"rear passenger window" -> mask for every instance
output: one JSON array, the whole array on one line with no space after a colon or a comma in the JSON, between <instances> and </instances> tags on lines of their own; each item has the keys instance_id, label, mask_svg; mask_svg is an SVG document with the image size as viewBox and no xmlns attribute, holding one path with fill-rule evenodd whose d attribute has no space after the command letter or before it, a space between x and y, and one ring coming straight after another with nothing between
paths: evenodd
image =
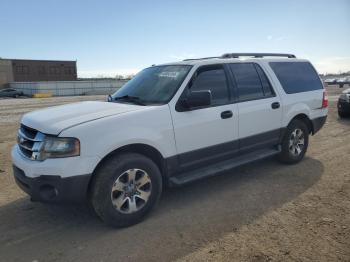
<instances>
[{"instance_id":1,"label":"rear passenger window","mask_svg":"<svg viewBox=\"0 0 350 262\"><path fill-rule=\"evenodd\" d=\"M255 67L259 75L263 89L265 97L266 96L271 96L275 95L269 81L266 76L265 74L259 65L255 65Z\"/></svg>"},{"instance_id":2,"label":"rear passenger window","mask_svg":"<svg viewBox=\"0 0 350 262\"><path fill-rule=\"evenodd\" d=\"M323 89L323 86L316 71L309 62L270 62L269 64L276 75L286 93L290 94L295 93L310 91L319 89Z\"/></svg>"},{"instance_id":3,"label":"rear passenger window","mask_svg":"<svg viewBox=\"0 0 350 262\"><path fill-rule=\"evenodd\" d=\"M229 64L235 79L238 91L239 101L243 101L259 99L267 97L273 95L269 82L267 79L265 74L259 66L252 63L238 63L234 64Z\"/></svg>"},{"instance_id":4,"label":"rear passenger window","mask_svg":"<svg viewBox=\"0 0 350 262\"><path fill-rule=\"evenodd\" d=\"M223 67L221 65L217 66L206 66L199 69L197 76L192 84L191 91L210 90L212 95L212 105L219 105L227 103L229 100L228 88L227 84L226 77Z\"/></svg>"}]
</instances>

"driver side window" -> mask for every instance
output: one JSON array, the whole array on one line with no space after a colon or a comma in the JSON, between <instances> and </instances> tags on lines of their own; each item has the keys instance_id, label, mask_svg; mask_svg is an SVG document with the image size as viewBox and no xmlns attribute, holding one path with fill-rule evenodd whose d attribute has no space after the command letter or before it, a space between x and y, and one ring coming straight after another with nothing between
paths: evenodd
<instances>
[{"instance_id":1,"label":"driver side window","mask_svg":"<svg viewBox=\"0 0 350 262\"><path fill-rule=\"evenodd\" d=\"M190 90L193 91L199 91L210 90L212 97L212 105L221 105L229 103L229 98L228 87L225 73L224 69L222 65L215 65L213 66L205 66L201 68L197 71L197 76L192 83Z\"/></svg>"}]
</instances>

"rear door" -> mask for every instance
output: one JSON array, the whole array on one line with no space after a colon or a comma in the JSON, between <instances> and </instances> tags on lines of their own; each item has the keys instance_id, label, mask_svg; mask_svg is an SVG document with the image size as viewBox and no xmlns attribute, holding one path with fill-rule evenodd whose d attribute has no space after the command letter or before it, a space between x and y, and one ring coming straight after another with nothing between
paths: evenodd
<instances>
[{"instance_id":1,"label":"rear door","mask_svg":"<svg viewBox=\"0 0 350 262\"><path fill-rule=\"evenodd\" d=\"M238 99L238 113L239 117L238 122L239 129L238 133L239 139L239 147L241 151L246 151L278 144L280 137L282 118L281 102L275 91L274 91L270 82L262 68L256 63L235 63L229 65L232 73L235 84L235 88Z\"/></svg>"},{"instance_id":2,"label":"rear door","mask_svg":"<svg viewBox=\"0 0 350 262\"><path fill-rule=\"evenodd\" d=\"M268 62L276 77L276 82L279 82L282 88L282 92L287 93L283 98L283 108L284 114L283 121L284 126L287 126L290 121L296 114L300 113L307 114L310 119L313 119L327 115L327 108L323 106L323 99L325 95L325 91L320 78L311 63L305 60L300 60L298 61Z\"/></svg>"}]
</instances>

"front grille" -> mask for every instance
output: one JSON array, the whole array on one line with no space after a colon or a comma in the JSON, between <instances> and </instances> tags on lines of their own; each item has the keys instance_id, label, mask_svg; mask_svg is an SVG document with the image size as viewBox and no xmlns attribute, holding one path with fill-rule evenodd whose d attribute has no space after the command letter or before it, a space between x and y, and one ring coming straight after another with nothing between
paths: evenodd
<instances>
[{"instance_id":1,"label":"front grille","mask_svg":"<svg viewBox=\"0 0 350 262\"><path fill-rule=\"evenodd\" d=\"M22 124L18 132L17 142L19 146L19 148L22 154L26 157L32 160L38 160L40 150L43 144L44 139L45 135L38 131L34 129L28 127Z\"/></svg>"}]
</instances>

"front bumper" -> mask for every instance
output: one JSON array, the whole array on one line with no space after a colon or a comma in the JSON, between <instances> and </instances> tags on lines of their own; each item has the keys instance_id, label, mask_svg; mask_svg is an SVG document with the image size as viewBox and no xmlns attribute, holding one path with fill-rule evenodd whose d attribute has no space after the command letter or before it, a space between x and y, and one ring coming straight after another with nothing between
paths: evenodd
<instances>
[{"instance_id":1,"label":"front bumper","mask_svg":"<svg viewBox=\"0 0 350 262\"><path fill-rule=\"evenodd\" d=\"M48 202L61 203L80 203L85 201L86 199L88 187L91 175L82 175L64 178L57 176L45 176L45 175L34 178L30 178L25 175L24 171L13 165L13 172L17 185L25 192L30 196L32 201Z\"/></svg>"},{"instance_id":2,"label":"front bumper","mask_svg":"<svg viewBox=\"0 0 350 262\"><path fill-rule=\"evenodd\" d=\"M25 171L26 176L32 178L37 177L42 175L55 176L59 176L63 178L67 177L87 174L91 174L101 159L97 157L87 157L80 156L63 158L47 159L43 161L35 161L23 156L18 147L18 145L15 145L12 150L11 155L13 164L21 169Z\"/></svg>"},{"instance_id":3,"label":"front bumper","mask_svg":"<svg viewBox=\"0 0 350 262\"><path fill-rule=\"evenodd\" d=\"M15 145L11 151L13 166L13 171L16 182L21 189L31 196L33 201L52 202L81 202L85 200L91 175L100 160L98 157L72 157L66 158L48 159L44 161L34 161L25 157L20 153L17 145Z\"/></svg>"}]
</instances>

